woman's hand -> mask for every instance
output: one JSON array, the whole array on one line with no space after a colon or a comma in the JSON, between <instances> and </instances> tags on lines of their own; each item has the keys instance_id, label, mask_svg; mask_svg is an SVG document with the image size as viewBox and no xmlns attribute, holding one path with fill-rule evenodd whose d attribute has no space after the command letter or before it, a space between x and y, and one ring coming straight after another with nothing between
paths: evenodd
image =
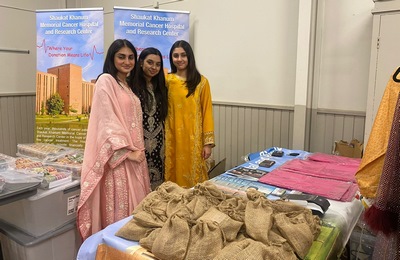
<instances>
[{"instance_id":1,"label":"woman's hand","mask_svg":"<svg viewBox=\"0 0 400 260\"><path fill-rule=\"evenodd\" d=\"M209 145L204 145L203 148L202 155L203 159L208 159L211 155L212 148L211 147L213 146Z\"/></svg>"},{"instance_id":2,"label":"woman's hand","mask_svg":"<svg viewBox=\"0 0 400 260\"><path fill-rule=\"evenodd\" d=\"M143 151L133 151L129 153L128 158L129 160L140 163L144 161L145 159L145 152Z\"/></svg>"}]
</instances>

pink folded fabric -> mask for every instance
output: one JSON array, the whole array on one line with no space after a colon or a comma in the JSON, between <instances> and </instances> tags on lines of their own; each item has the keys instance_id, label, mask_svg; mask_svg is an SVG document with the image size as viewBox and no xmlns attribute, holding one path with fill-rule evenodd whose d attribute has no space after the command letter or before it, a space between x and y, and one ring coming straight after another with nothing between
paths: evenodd
<instances>
[{"instance_id":1,"label":"pink folded fabric","mask_svg":"<svg viewBox=\"0 0 400 260\"><path fill-rule=\"evenodd\" d=\"M312 153L314 154L310 154L307 158L309 160L323 162L332 163L351 166L350 165L354 166L358 168L361 162L361 158L352 158L341 156L329 154L321 153Z\"/></svg>"},{"instance_id":2,"label":"pink folded fabric","mask_svg":"<svg viewBox=\"0 0 400 260\"><path fill-rule=\"evenodd\" d=\"M341 201L351 201L354 196L357 189L353 187L357 187L355 183L336 180L332 179L317 177L289 171L279 168L272 171L259 179L259 182L265 183L271 185L281 187L287 189L296 190L307 193L322 196L326 198Z\"/></svg>"},{"instance_id":3,"label":"pink folded fabric","mask_svg":"<svg viewBox=\"0 0 400 260\"><path fill-rule=\"evenodd\" d=\"M352 183L350 187L347 192L343 195L341 201L344 201L349 202L353 200L355 196L355 195L359 189L358 184L356 183Z\"/></svg>"},{"instance_id":4,"label":"pink folded fabric","mask_svg":"<svg viewBox=\"0 0 400 260\"><path fill-rule=\"evenodd\" d=\"M317 177L350 182L355 182L355 173L358 169L358 165L354 164L343 164L324 162L319 161L307 160L295 159L288 161L279 168L280 170L285 171Z\"/></svg>"}]
</instances>

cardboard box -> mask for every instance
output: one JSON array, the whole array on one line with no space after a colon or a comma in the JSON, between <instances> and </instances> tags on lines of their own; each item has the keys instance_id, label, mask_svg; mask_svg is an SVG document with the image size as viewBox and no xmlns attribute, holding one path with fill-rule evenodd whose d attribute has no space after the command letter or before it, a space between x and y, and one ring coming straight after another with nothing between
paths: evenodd
<instances>
[{"instance_id":1,"label":"cardboard box","mask_svg":"<svg viewBox=\"0 0 400 260\"><path fill-rule=\"evenodd\" d=\"M363 143L359 142L357 139L353 139L349 144L347 141L339 140L341 141L335 141L333 154L347 157L356 158L360 158L362 157L363 149Z\"/></svg>"}]
</instances>

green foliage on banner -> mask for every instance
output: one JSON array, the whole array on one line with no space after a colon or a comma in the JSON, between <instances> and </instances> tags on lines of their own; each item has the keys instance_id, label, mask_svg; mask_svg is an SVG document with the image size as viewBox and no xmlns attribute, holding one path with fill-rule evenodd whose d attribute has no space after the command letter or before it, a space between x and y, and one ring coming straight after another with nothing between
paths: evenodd
<instances>
[{"instance_id":1,"label":"green foliage on banner","mask_svg":"<svg viewBox=\"0 0 400 260\"><path fill-rule=\"evenodd\" d=\"M64 102L59 93L54 93L46 102L47 110L50 115L60 115L64 108Z\"/></svg>"},{"instance_id":2,"label":"green foliage on banner","mask_svg":"<svg viewBox=\"0 0 400 260\"><path fill-rule=\"evenodd\" d=\"M40 115L45 115L47 111L46 110L45 103L43 100L41 103Z\"/></svg>"}]
</instances>

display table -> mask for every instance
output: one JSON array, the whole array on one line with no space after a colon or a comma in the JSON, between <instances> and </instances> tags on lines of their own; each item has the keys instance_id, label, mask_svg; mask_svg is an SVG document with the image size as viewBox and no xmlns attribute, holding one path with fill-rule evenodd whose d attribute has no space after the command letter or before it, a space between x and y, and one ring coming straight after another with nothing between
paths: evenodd
<instances>
[{"instance_id":1,"label":"display table","mask_svg":"<svg viewBox=\"0 0 400 260\"><path fill-rule=\"evenodd\" d=\"M355 199L348 201L340 201L329 199L330 206L321 219L322 221L321 232L318 238L314 242L308 254L305 259L337 259L341 254L348 241L353 230L363 210L362 204L359 200ZM126 240L113 235L126 223L132 219L132 215L111 225L86 239L78 251L78 259L83 260L95 259L98 245L105 244L118 250L129 254L138 244L138 242ZM265 193L269 199L279 199L279 196L275 196L273 192L276 187L267 184L252 180L250 184L242 185L241 178L237 181L225 182L216 181L218 176L210 180L222 188L229 188L225 190L236 190L238 194L242 193L250 186L255 187L260 191ZM265 159L266 154L268 150L253 154L253 158L240 166L257 169L258 163ZM285 154L290 154L294 158L306 158L311 153L284 149ZM270 171L284 164L288 157L283 157L273 158L276 162L274 166L270 167ZM221 175L228 174L229 170Z\"/></svg>"},{"instance_id":2,"label":"display table","mask_svg":"<svg viewBox=\"0 0 400 260\"><path fill-rule=\"evenodd\" d=\"M314 242L314 246L319 248L320 250L324 250L323 254L327 253L329 257L337 258L336 256L340 255L348 240L354 227L355 226L362 211L363 207L360 201L354 200L351 202L339 202L330 200L331 205L322 220L326 226L330 226L333 227L328 235L335 236L330 240L323 237L327 234L321 234L319 239L318 239ZM121 251L129 253L131 249L138 245L138 242L124 239L114 235L119 229L132 219L132 215L111 225L86 239L79 249L77 259L80 260L95 260L97 248L99 244L106 244ZM321 260L320 256L317 251L314 255L309 254L307 259ZM318 240L322 240L323 241L322 245L318 245Z\"/></svg>"}]
</instances>

